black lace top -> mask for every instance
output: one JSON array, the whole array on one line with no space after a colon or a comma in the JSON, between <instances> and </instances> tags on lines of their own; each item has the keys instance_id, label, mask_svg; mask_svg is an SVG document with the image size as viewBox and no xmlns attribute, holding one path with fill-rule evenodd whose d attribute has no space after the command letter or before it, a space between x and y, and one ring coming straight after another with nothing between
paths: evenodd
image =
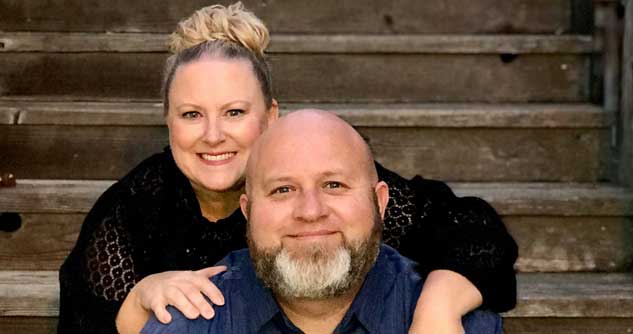
<instances>
[{"instance_id":1,"label":"black lace top","mask_svg":"<svg viewBox=\"0 0 633 334\"><path fill-rule=\"evenodd\" d=\"M112 186L100 197L85 219L76 245L60 269L60 309L58 333L116 333L114 318L123 300L136 282L150 274L172 270L193 270L211 266L231 251L246 247L245 234L246 221L238 209L230 217L211 223L203 217L191 185L175 164L170 152L166 151L149 158ZM461 273L477 286L484 298L484 307L503 312L515 306L516 286L513 264L517 256L517 247L494 210L484 201L477 198L457 198L444 183L417 177L407 180L377 164L379 177L389 184L391 198L388 206L383 237L385 242L419 263L419 271L424 275L435 269L448 269Z\"/></svg>"}]
</instances>

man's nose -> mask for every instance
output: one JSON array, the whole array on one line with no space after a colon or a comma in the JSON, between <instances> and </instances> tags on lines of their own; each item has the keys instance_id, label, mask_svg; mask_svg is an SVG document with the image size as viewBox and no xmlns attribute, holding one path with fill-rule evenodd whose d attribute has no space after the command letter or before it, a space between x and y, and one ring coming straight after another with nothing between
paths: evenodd
<instances>
[{"instance_id":1,"label":"man's nose","mask_svg":"<svg viewBox=\"0 0 633 334\"><path fill-rule=\"evenodd\" d=\"M318 221L326 217L329 211L329 209L318 190L309 190L301 192L299 200L294 210L295 219L307 222L313 222Z\"/></svg>"},{"instance_id":2,"label":"man's nose","mask_svg":"<svg viewBox=\"0 0 633 334\"><path fill-rule=\"evenodd\" d=\"M212 145L222 142L225 138L225 136L222 122L214 117L208 117L204 135L204 141Z\"/></svg>"}]
</instances>

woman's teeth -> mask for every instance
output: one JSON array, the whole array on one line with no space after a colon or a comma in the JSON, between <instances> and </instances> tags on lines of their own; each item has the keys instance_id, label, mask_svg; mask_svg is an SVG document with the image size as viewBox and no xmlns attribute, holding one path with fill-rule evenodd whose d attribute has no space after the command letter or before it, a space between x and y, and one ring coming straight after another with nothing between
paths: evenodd
<instances>
[{"instance_id":1,"label":"woman's teeth","mask_svg":"<svg viewBox=\"0 0 633 334\"><path fill-rule=\"evenodd\" d=\"M230 158L236 154L232 152L230 153L225 153L217 155L205 154L206 153L201 154L201 156L204 160L211 161L219 161L226 160Z\"/></svg>"}]
</instances>

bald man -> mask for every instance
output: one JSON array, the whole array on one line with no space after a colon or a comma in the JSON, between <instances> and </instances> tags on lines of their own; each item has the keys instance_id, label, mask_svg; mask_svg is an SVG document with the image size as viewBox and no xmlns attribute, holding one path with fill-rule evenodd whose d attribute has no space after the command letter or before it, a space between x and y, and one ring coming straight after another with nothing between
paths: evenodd
<instances>
[{"instance_id":1,"label":"bald man","mask_svg":"<svg viewBox=\"0 0 633 334\"><path fill-rule=\"evenodd\" d=\"M413 269L411 262L381 242L382 221L389 198L388 185L378 180L370 150L357 132L345 122L331 113L315 110L303 110L291 114L274 123L258 140L252 152L247 166L246 193L240 198L240 206L248 221L247 236L249 249L230 253L219 265L227 265L228 270L212 279L225 296L225 305L216 309L217 315L211 320L201 318L190 320L171 307L172 321L165 325L153 318L144 326L143 333L406 333L410 326L423 281ZM500 319L496 314L479 311L465 317L463 323L466 333L501 333Z\"/></svg>"}]
</instances>

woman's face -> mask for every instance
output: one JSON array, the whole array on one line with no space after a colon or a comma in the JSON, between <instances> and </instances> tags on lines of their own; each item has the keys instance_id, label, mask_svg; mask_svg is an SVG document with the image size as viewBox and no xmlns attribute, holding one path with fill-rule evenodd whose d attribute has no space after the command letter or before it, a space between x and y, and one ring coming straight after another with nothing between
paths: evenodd
<instances>
[{"instance_id":1,"label":"woman's face","mask_svg":"<svg viewBox=\"0 0 633 334\"><path fill-rule=\"evenodd\" d=\"M250 64L247 60L215 58L204 58L181 66L176 70L169 92L169 107L167 118L171 148L176 164L191 182L194 189L198 190L219 192L238 189L244 184L244 174L251 147L256 139L277 116L277 108L275 100L271 110L267 110L261 89Z\"/></svg>"}]
</instances>

